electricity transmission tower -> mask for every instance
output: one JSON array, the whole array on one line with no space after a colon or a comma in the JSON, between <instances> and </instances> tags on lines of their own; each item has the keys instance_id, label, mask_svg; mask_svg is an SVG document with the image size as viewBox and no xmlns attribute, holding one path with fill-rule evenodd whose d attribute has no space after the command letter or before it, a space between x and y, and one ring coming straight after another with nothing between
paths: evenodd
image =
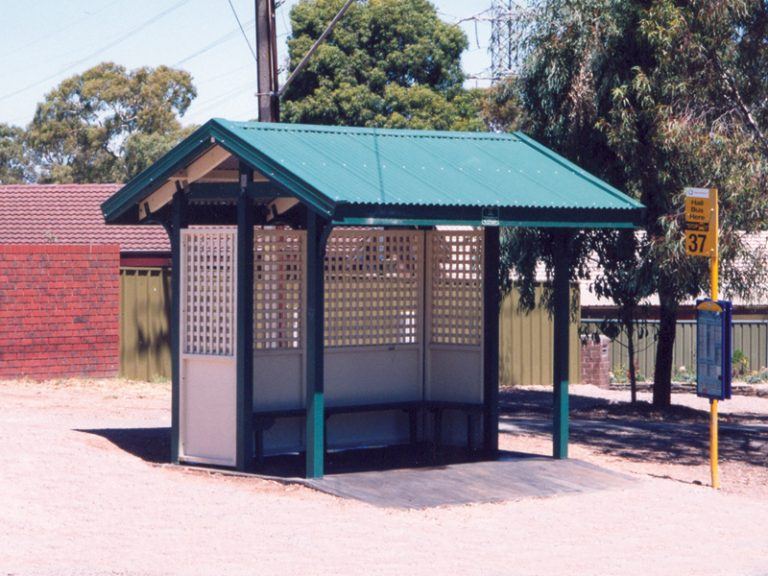
<instances>
[{"instance_id":1,"label":"electricity transmission tower","mask_svg":"<svg viewBox=\"0 0 768 576\"><path fill-rule=\"evenodd\" d=\"M515 69L515 62L513 28L513 19L517 4L512 0L492 0L490 12L492 29L490 46L491 58L491 70L492 82L495 83L513 73Z\"/></svg>"}]
</instances>

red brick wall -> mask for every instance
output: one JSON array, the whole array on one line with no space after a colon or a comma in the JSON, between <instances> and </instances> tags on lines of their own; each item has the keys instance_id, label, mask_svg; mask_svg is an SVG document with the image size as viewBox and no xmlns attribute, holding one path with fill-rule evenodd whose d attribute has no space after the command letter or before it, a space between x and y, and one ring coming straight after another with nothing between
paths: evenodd
<instances>
[{"instance_id":1,"label":"red brick wall","mask_svg":"<svg viewBox=\"0 0 768 576\"><path fill-rule=\"evenodd\" d=\"M610 387L610 348L611 342L607 337L600 335L596 340L591 334L582 338L581 345L582 383L587 384L591 384L606 388Z\"/></svg>"},{"instance_id":2,"label":"red brick wall","mask_svg":"<svg viewBox=\"0 0 768 576\"><path fill-rule=\"evenodd\" d=\"M28 377L38 379L85 376L109 377L117 375L119 361L119 267L120 255L118 246L30 245L0 245L0 379Z\"/></svg>"}]
</instances>

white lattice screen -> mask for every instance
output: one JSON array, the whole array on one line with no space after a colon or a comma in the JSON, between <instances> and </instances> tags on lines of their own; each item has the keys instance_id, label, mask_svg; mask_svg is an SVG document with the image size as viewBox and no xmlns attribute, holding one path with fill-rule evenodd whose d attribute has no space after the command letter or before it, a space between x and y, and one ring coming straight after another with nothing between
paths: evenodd
<instances>
[{"instance_id":1,"label":"white lattice screen","mask_svg":"<svg viewBox=\"0 0 768 576\"><path fill-rule=\"evenodd\" d=\"M335 230L328 241L325 266L325 346L353 346L415 344L419 341L418 327L420 314L422 266L423 258L422 233L410 231L356 230Z\"/></svg>"},{"instance_id":2,"label":"white lattice screen","mask_svg":"<svg viewBox=\"0 0 768 576\"><path fill-rule=\"evenodd\" d=\"M302 332L305 243L306 233L288 230L257 230L254 235L254 346L255 350L298 349L302 347Z\"/></svg>"},{"instance_id":3,"label":"white lattice screen","mask_svg":"<svg viewBox=\"0 0 768 576\"><path fill-rule=\"evenodd\" d=\"M231 356L235 355L235 300L236 278L236 238L234 229L190 229L182 231L182 302L183 348L186 354Z\"/></svg>"},{"instance_id":4,"label":"white lattice screen","mask_svg":"<svg viewBox=\"0 0 768 576\"><path fill-rule=\"evenodd\" d=\"M331 347L417 344L420 339L420 325L422 314L423 232L403 230L335 230L328 241L325 265L325 345ZM236 229L192 228L182 232L182 308L183 347L186 354L235 356ZM254 348L258 350L299 349L303 346L303 334L306 233L292 230L257 230L254 235ZM479 346L482 338L483 243L482 233L474 231L435 231L427 235L431 253L430 336L433 343Z\"/></svg>"},{"instance_id":5,"label":"white lattice screen","mask_svg":"<svg viewBox=\"0 0 768 576\"><path fill-rule=\"evenodd\" d=\"M439 344L449 344L473 346L480 346L482 339L483 289L483 237L480 231L436 231L429 234L431 251L431 342Z\"/></svg>"}]
</instances>

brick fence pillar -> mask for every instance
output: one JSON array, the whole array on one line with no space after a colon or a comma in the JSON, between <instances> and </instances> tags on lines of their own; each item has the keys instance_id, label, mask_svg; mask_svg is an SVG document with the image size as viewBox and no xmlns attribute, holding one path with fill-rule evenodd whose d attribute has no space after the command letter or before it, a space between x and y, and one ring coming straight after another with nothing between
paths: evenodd
<instances>
[{"instance_id":1,"label":"brick fence pillar","mask_svg":"<svg viewBox=\"0 0 768 576\"><path fill-rule=\"evenodd\" d=\"M581 367L582 383L587 384L592 384L604 388L608 388L610 384L610 347L611 343L610 339L602 335L589 335L581 337Z\"/></svg>"}]
</instances>

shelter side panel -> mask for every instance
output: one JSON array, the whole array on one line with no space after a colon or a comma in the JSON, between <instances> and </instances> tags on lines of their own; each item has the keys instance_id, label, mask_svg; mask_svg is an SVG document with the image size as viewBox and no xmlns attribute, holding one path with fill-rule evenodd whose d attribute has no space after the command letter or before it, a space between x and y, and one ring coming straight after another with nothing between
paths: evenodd
<instances>
[{"instance_id":1,"label":"shelter side panel","mask_svg":"<svg viewBox=\"0 0 768 576\"><path fill-rule=\"evenodd\" d=\"M234 359L203 357L183 357L182 364L181 393L181 448L180 459L187 462L231 466L235 465L236 447L236 365Z\"/></svg>"},{"instance_id":2,"label":"shelter side panel","mask_svg":"<svg viewBox=\"0 0 768 576\"><path fill-rule=\"evenodd\" d=\"M432 346L429 352L429 375L428 400L479 404L483 403L482 350L458 346L452 347L438 347ZM463 446L467 443L468 425L466 413L455 410L445 410L442 416L441 435L442 443ZM482 439L482 423L478 421L473 432L473 441L476 445Z\"/></svg>"},{"instance_id":3,"label":"shelter side panel","mask_svg":"<svg viewBox=\"0 0 768 576\"><path fill-rule=\"evenodd\" d=\"M300 351L271 351L254 353L254 390L253 399L254 411L284 410L301 408L305 405L304 358ZM279 418L263 433L264 453L267 455L302 451L304 445L304 418Z\"/></svg>"}]
</instances>

